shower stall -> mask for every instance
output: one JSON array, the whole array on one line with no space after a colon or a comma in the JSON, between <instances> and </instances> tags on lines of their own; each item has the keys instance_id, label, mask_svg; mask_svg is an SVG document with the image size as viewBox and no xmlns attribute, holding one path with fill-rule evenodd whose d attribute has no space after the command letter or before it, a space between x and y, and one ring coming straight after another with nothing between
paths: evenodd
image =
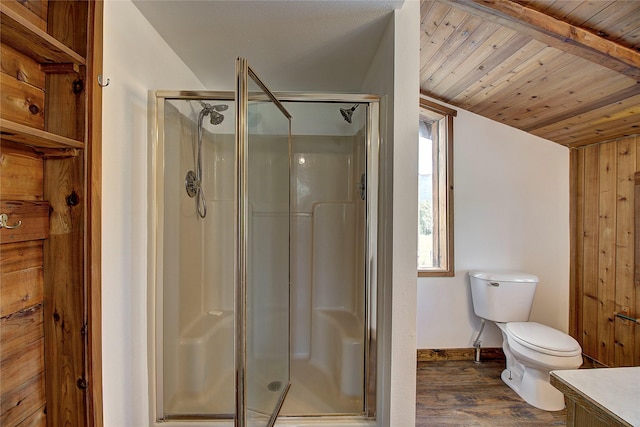
<instances>
[{"instance_id":1,"label":"shower stall","mask_svg":"<svg viewBox=\"0 0 640 427\"><path fill-rule=\"evenodd\" d=\"M378 131L379 98L367 95L276 94L280 104L271 101L260 89L249 86L247 101L238 101L228 92L153 92L155 119L151 148L150 244L149 305L151 333L150 377L154 419L159 423L202 419L228 426L240 410L258 426L273 422L276 415L304 420L375 419L376 383L376 299L377 191L379 140ZM248 131L244 143L237 132Z\"/></svg>"}]
</instances>

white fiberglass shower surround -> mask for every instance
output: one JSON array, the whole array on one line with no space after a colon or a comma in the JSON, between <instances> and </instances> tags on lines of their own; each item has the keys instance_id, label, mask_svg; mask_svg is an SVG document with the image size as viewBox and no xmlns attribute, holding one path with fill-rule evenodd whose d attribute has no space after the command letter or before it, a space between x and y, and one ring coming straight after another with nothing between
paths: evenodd
<instances>
[{"instance_id":1,"label":"white fiberglass shower surround","mask_svg":"<svg viewBox=\"0 0 640 427\"><path fill-rule=\"evenodd\" d=\"M282 135L287 131L284 121L270 119L279 112L265 108L264 96L249 96L247 118L234 118L240 107L229 92L156 92L152 93L156 124L151 146L152 176L150 247L154 256L150 266L150 324L153 328L150 351L152 414L157 423L187 424L192 420L208 421L214 425L230 425L239 409L251 412L251 420L270 415L263 407L281 406L280 420L295 420L297 426L323 419L335 425L336 420L375 421L376 379L377 211L379 136L378 132L379 98L371 95L275 94L292 117L290 140ZM238 236L239 198L246 200L247 232L244 247ZM246 152L237 147L238 119L250 130ZM238 358L238 327L246 328L246 358ZM248 174L244 185L238 183L238 167L245 160ZM243 273L247 282L247 295L239 295L238 280ZM248 385L238 385L238 364L246 371ZM247 395L246 407L238 408L238 389ZM242 250L247 253L243 272L240 263Z\"/></svg>"}]
</instances>

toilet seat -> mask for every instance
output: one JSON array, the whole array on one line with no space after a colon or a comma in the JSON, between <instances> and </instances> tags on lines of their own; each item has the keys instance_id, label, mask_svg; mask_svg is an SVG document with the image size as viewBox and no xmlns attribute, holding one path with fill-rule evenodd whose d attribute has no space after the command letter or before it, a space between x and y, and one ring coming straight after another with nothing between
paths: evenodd
<instances>
[{"instance_id":1,"label":"toilet seat","mask_svg":"<svg viewBox=\"0 0 640 427\"><path fill-rule=\"evenodd\" d=\"M572 357L581 354L581 348L578 342L570 336L562 332L548 326L535 322L510 322L506 324L506 331L509 336L518 343L525 347L547 355L559 357Z\"/></svg>"}]
</instances>

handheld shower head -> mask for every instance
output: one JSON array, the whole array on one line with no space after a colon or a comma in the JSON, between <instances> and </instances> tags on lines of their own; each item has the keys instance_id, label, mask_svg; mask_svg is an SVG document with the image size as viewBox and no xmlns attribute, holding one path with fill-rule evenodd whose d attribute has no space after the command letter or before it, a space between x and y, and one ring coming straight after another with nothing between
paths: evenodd
<instances>
[{"instance_id":1,"label":"handheld shower head","mask_svg":"<svg viewBox=\"0 0 640 427\"><path fill-rule=\"evenodd\" d=\"M223 115L218 112L214 110L212 111L211 112L210 123L213 125L218 125L222 123L224 119L224 115Z\"/></svg>"},{"instance_id":2,"label":"handheld shower head","mask_svg":"<svg viewBox=\"0 0 640 427\"><path fill-rule=\"evenodd\" d=\"M225 111L230 107L225 104L221 104L213 105L200 101L200 103L203 108L200 113L202 117L210 115L210 123L213 125L218 125L222 123L224 119L224 115L219 112Z\"/></svg>"},{"instance_id":3,"label":"handheld shower head","mask_svg":"<svg viewBox=\"0 0 640 427\"><path fill-rule=\"evenodd\" d=\"M340 108L340 111L343 118L346 122L351 123L352 123L352 117L355 110L359 105L360 104L356 104L349 109Z\"/></svg>"}]
</instances>

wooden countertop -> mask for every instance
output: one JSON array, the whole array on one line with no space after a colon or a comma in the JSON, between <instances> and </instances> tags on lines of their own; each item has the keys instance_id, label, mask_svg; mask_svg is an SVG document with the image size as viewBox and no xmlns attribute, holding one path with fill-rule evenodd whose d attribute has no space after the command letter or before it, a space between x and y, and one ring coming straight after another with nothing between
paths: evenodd
<instances>
[{"instance_id":1,"label":"wooden countertop","mask_svg":"<svg viewBox=\"0 0 640 427\"><path fill-rule=\"evenodd\" d=\"M640 367L628 367L623 368L606 368L551 371L551 384L562 392L568 398L606 414L619 421L619 425L628 426L640 426Z\"/></svg>"}]
</instances>

